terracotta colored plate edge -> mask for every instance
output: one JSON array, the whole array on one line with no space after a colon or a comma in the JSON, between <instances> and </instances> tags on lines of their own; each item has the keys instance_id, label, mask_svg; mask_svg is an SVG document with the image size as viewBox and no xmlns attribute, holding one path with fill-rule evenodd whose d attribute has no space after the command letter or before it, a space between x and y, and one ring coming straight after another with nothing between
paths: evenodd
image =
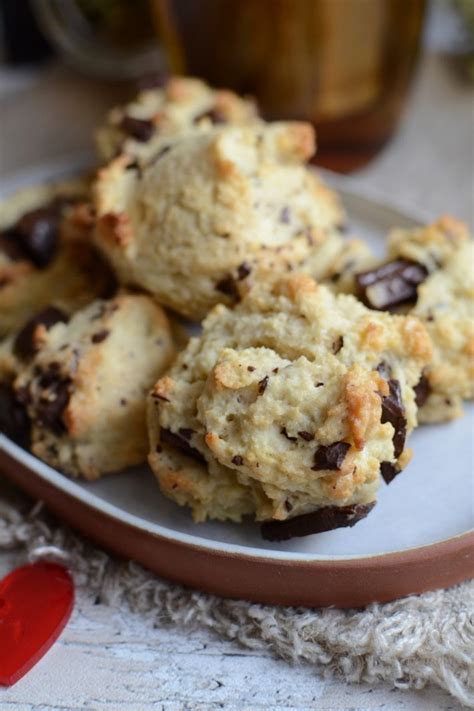
<instances>
[{"instance_id":1,"label":"terracotta colored plate edge","mask_svg":"<svg viewBox=\"0 0 474 711\"><path fill-rule=\"evenodd\" d=\"M260 603L310 606L360 607L373 602L384 602L408 595L450 586L474 576L474 531L433 544L401 552L346 560L296 561L249 556L220 551L212 551L202 547L168 539L139 529L89 505L38 476L3 450L0 454L0 466L8 478L36 498L42 499L52 511L86 536L122 557L133 559L164 578L213 594Z\"/></svg>"}]
</instances>

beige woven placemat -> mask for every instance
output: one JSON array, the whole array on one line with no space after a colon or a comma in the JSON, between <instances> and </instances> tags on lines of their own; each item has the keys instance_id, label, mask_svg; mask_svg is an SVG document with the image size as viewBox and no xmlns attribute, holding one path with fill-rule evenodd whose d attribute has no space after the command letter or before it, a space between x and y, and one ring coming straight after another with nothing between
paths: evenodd
<instances>
[{"instance_id":1,"label":"beige woven placemat","mask_svg":"<svg viewBox=\"0 0 474 711\"><path fill-rule=\"evenodd\" d=\"M137 565L118 561L62 526L39 505L35 505L0 479L0 550L24 549L25 559L60 558L69 566L74 576L79 595L97 597L104 603L125 606L148 617L151 624L173 623L210 629L225 638L234 640L249 648L265 648L284 659L309 663L326 675L335 675L347 682L386 683L399 688L421 688L429 683L434 683L447 691L462 704L474 708L474 580L452 588L380 605L374 604L366 608L353 610L288 608L221 599L165 582Z\"/></svg>"}]
</instances>

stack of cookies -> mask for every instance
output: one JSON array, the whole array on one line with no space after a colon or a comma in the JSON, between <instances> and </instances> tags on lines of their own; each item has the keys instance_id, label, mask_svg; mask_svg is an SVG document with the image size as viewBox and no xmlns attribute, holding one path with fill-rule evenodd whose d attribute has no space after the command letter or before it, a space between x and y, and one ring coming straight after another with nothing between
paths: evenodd
<instances>
[{"instance_id":1,"label":"stack of cookies","mask_svg":"<svg viewBox=\"0 0 474 711\"><path fill-rule=\"evenodd\" d=\"M465 226L450 216L414 230L395 229L387 240L387 259L377 260L363 241L345 236L346 218L340 200L307 164L316 150L312 126L296 122L267 123L258 116L254 103L227 91L214 90L198 80L177 77L142 92L131 104L113 110L98 133L99 167L92 178L24 191L3 205L0 241L0 425L3 432L46 462L69 475L93 479L147 460L164 495L191 509L195 522L211 519L241 521L249 515L262 523L262 536L277 541L355 524L373 509L380 481L391 482L411 460L408 437L418 424L448 421L462 414L462 400L474 397L473 269L474 248ZM183 319L203 322L199 337L183 338Z\"/></svg>"}]
</instances>

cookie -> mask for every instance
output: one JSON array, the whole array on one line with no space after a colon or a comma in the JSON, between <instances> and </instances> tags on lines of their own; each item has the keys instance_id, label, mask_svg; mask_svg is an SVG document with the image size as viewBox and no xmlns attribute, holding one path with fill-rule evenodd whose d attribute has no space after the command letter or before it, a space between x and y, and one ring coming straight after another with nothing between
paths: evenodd
<instances>
[{"instance_id":1,"label":"cookie","mask_svg":"<svg viewBox=\"0 0 474 711\"><path fill-rule=\"evenodd\" d=\"M36 340L41 339L41 345L14 383L16 401L25 407L31 423L31 450L35 455L67 474L95 479L108 472L116 471L142 462L146 457L148 447L145 420L146 396L150 388L175 355L168 321L162 309L145 295L120 294L111 300L97 300L73 315L68 323L57 323L48 330L41 326L36 329Z\"/></svg>"},{"instance_id":2,"label":"cookie","mask_svg":"<svg viewBox=\"0 0 474 711\"><path fill-rule=\"evenodd\" d=\"M69 314L96 298L111 291L114 281L108 268L93 246L91 240L92 216L87 201L89 197L88 185L80 180L53 186L41 186L23 191L8 199L2 206L2 218L0 224L0 338L20 327L39 310L53 304Z\"/></svg>"},{"instance_id":3,"label":"cookie","mask_svg":"<svg viewBox=\"0 0 474 711\"><path fill-rule=\"evenodd\" d=\"M462 400L474 398L474 244L465 225L451 217L445 216L430 225L411 230L394 230L389 238L389 254L391 261L357 277L361 296L371 308L403 309L423 320L434 344L433 361L427 367L417 389L420 422L440 422L450 420L462 415Z\"/></svg>"},{"instance_id":4,"label":"cookie","mask_svg":"<svg viewBox=\"0 0 474 711\"><path fill-rule=\"evenodd\" d=\"M115 108L109 113L105 125L98 130L96 138L99 156L106 163L123 152L140 163L146 163L158 155L177 139L187 135L205 132L216 125L235 124L245 124L258 122L257 110L253 101L239 97L231 91L223 90L215 90L202 81L187 77L172 77L160 87L154 87L140 92L134 101L125 106Z\"/></svg>"},{"instance_id":5,"label":"cookie","mask_svg":"<svg viewBox=\"0 0 474 711\"><path fill-rule=\"evenodd\" d=\"M322 530L331 525L351 525L373 506L381 474L388 480L401 470L411 456L405 440L416 424L415 386L431 356L431 344L425 328L416 318L372 312L350 295L336 295L303 274L295 274L256 284L234 310L218 304L204 321L202 336L192 339L165 376L156 383L149 400L150 464L165 495L191 508L196 522L210 518L239 520L250 512L259 520L273 523L264 535L275 538ZM277 523L294 519L292 526L281 531Z\"/></svg>"},{"instance_id":6,"label":"cookie","mask_svg":"<svg viewBox=\"0 0 474 711\"><path fill-rule=\"evenodd\" d=\"M242 128L226 127L181 140L151 165L142 169L125 156L119 157L100 172L95 189L97 214L96 243L109 260L122 283L136 285L150 292L162 303L189 318L200 319L217 303L235 304L251 272L263 264L273 272L295 269L323 246L330 231L344 220L344 215L338 199L304 164L314 151L314 131L308 123L276 123Z\"/></svg>"},{"instance_id":7,"label":"cookie","mask_svg":"<svg viewBox=\"0 0 474 711\"><path fill-rule=\"evenodd\" d=\"M376 260L369 246L361 239L347 237L336 230L330 230L325 239L321 241L317 248L301 263L297 266L297 270L307 274L315 280L326 285L334 292L350 294L355 293L357 289L355 275L363 270L367 270L375 264Z\"/></svg>"}]
</instances>

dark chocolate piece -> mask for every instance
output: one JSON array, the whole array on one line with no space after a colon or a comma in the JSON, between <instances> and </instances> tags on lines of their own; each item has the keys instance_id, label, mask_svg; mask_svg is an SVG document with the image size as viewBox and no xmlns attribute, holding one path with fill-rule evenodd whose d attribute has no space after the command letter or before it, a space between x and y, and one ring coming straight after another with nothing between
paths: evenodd
<instances>
[{"instance_id":1,"label":"dark chocolate piece","mask_svg":"<svg viewBox=\"0 0 474 711\"><path fill-rule=\"evenodd\" d=\"M169 430L162 427L160 430L160 441L170 446L171 447L180 451L184 454L202 463L207 463L204 457L198 450L191 446L185 438Z\"/></svg>"},{"instance_id":2,"label":"dark chocolate piece","mask_svg":"<svg viewBox=\"0 0 474 711\"><path fill-rule=\"evenodd\" d=\"M382 408L381 423L389 422L394 428L393 442L395 459L400 456L404 447L406 436L406 424L407 424L403 402L401 396L400 384L398 380L392 379L388 381L389 391L389 395L382 397Z\"/></svg>"},{"instance_id":3,"label":"dark chocolate piece","mask_svg":"<svg viewBox=\"0 0 474 711\"><path fill-rule=\"evenodd\" d=\"M282 427L280 431L280 432L284 437L290 441L297 441L297 437L290 436L287 431L286 427Z\"/></svg>"},{"instance_id":4,"label":"dark chocolate piece","mask_svg":"<svg viewBox=\"0 0 474 711\"><path fill-rule=\"evenodd\" d=\"M61 322L66 323L68 320L68 315L58 308L53 306L49 306L41 311L28 321L22 329L18 333L13 343L13 350L16 355L23 359L27 359L33 356L37 349L34 340L34 336L37 326L42 325L48 330L57 323Z\"/></svg>"},{"instance_id":5,"label":"dark chocolate piece","mask_svg":"<svg viewBox=\"0 0 474 711\"><path fill-rule=\"evenodd\" d=\"M35 409L36 419L38 424L49 429L58 436L64 433L65 427L62 417L63 413L69 403L72 380L68 377L60 374L54 364L50 364L49 369L42 374L38 380L40 387L46 391L35 404Z\"/></svg>"},{"instance_id":6,"label":"dark chocolate piece","mask_svg":"<svg viewBox=\"0 0 474 711\"><path fill-rule=\"evenodd\" d=\"M247 369L248 372L254 372L256 368L253 366L248 366Z\"/></svg>"},{"instance_id":7,"label":"dark chocolate piece","mask_svg":"<svg viewBox=\"0 0 474 711\"><path fill-rule=\"evenodd\" d=\"M231 462L235 465L237 466L241 466L243 463L243 457L239 455L234 455L232 458Z\"/></svg>"},{"instance_id":8,"label":"dark chocolate piece","mask_svg":"<svg viewBox=\"0 0 474 711\"><path fill-rule=\"evenodd\" d=\"M344 339L342 335L336 339L332 346L333 353L336 354L343 348L344 343Z\"/></svg>"},{"instance_id":9,"label":"dark chocolate piece","mask_svg":"<svg viewBox=\"0 0 474 711\"><path fill-rule=\"evenodd\" d=\"M120 123L120 128L128 135L140 142L148 142L155 131L155 126L152 120L140 119L125 115Z\"/></svg>"},{"instance_id":10,"label":"dark chocolate piece","mask_svg":"<svg viewBox=\"0 0 474 711\"><path fill-rule=\"evenodd\" d=\"M29 257L21 245L16 237L13 228L0 233L0 251L4 253L12 261L29 260Z\"/></svg>"},{"instance_id":11,"label":"dark chocolate piece","mask_svg":"<svg viewBox=\"0 0 474 711\"><path fill-rule=\"evenodd\" d=\"M355 275L360 298L368 307L379 310L390 310L402 304L417 301L417 287L426 279L428 272L424 266L415 262L401 259L380 266L375 269L359 273Z\"/></svg>"},{"instance_id":12,"label":"dark chocolate piece","mask_svg":"<svg viewBox=\"0 0 474 711\"><path fill-rule=\"evenodd\" d=\"M367 516L375 505L375 501L367 504L357 504L339 507L335 506L330 506L322 508L313 512L282 521L268 521L263 523L261 527L261 535L265 540L274 541L283 541L295 537L299 537L328 531L343 527L351 527Z\"/></svg>"},{"instance_id":13,"label":"dark chocolate piece","mask_svg":"<svg viewBox=\"0 0 474 711\"><path fill-rule=\"evenodd\" d=\"M27 259L40 269L47 267L55 255L58 241L59 223L61 212L61 203L54 202L49 205L25 213L16 224L3 233L3 245L10 244L10 253L12 243L17 243L13 250L19 255L23 251L23 258Z\"/></svg>"},{"instance_id":14,"label":"dark chocolate piece","mask_svg":"<svg viewBox=\"0 0 474 711\"><path fill-rule=\"evenodd\" d=\"M314 438L314 434L310 433L312 432L304 431L298 431L298 435L303 439L308 442L313 440Z\"/></svg>"},{"instance_id":15,"label":"dark chocolate piece","mask_svg":"<svg viewBox=\"0 0 474 711\"><path fill-rule=\"evenodd\" d=\"M391 376L392 372L392 370L389 364L384 361L381 361L377 366L375 370L386 380L389 380Z\"/></svg>"},{"instance_id":16,"label":"dark chocolate piece","mask_svg":"<svg viewBox=\"0 0 474 711\"><path fill-rule=\"evenodd\" d=\"M279 217L279 221L283 224L288 224L290 223L291 215L289 207L285 206L281 211Z\"/></svg>"},{"instance_id":17,"label":"dark chocolate piece","mask_svg":"<svg viewBox=\"0 0 474 711\"><path fill-rule=\"evenodd\" d=\"M154 392L152 392L151 395L152 398L156 400L160 400L166 402L170 402L170 399L164 396Z\"/></svg>"},{"instance_id":18,"label":"dark chocolate piece","mask_svg":"<svg viewBox=\"0 0 474 711\"><path fill-rule=\"evenodd\" d=\"M165 145L155 154L151 162L152 163L154 164L170 151L171 151L172 146L170 145Z\"/></svg>"},{"instance_id":19,"label":"dark chocolate piece","mask_svg":"<svg viewBox=\"0 0 474 711\"><path fill-rule=\"evenodd\" d=\"M227 276L218 282L215 287L217 290L227 295L237 302L239 299L239 294L235 280L232 276Z\"/></svg>"},{"instance_id":20,"label":"dark chocolate piece","mask_svg":"<svg viewBox=\"0 0 474 711\"><path fill-rule=\"evenodd\" d=\"M380 468L380 472L386 484L390 484L393 479L402 471L398 464L385 461L381 463Z\"/></svg>"},{"instance_id":21,"label":"dark chocolate piece","mask_svg":"<svg viewBox=\"0 0 474 711\"><path fill-rule=\"evenodd\" d=\"M246 262L244 262L238 266L237 271L237 277L239 281L244 279L251 273L251 269L250 265Z\"/></svg>"},{"instance_id":22,"label":"dark chocolate piece","mask_svg":"<svg viewBox=\"0 0 474 711\"><path fill-rule=\"evenodd\" d=\"M267 387L269 380L269 376L265 376L263 379L258 382L258 391L259 395L262 395L265 391Z\"/></svg>"},{"instance_id":23,"label":"dark chocolate piece","mask_svg":"<svg viewBox=\"0 0 474 711\"><path fill-rule=\"evenodd\" d=\"M106 329L100 330L102 331L97 332L91 336L91 341L93 344L97 344L102 342L107 338L110 333L110 331Z\"/></svg>"},{"instance_id":24,"label":"dark chocolate piece","mask_svg":"<svg viewBox=\"0 0 474 711\"><path fill-rule=\"evenodd\" d=\"M414 389L415 395L415 401L418 408L421 408L426 402L431 392L431 388L430 383L427 377L423 373Z\"/></svg>"},{"instance_id":25,"label":"dark chocolate piece","mask_svg":"<svg viewBox=\"0 0 474 711\"><path fill-rule=\"evenodd\" d=\"M178 431L180 436L184 438L188 441L190 440L192 436L195 432L193 429L189 428L179 428Z\"/></svg>"},{"instance_id":26,"label":"dark chocolate piece","mask_svg":"<svg viewBox=\"0 0 474 711\"><path fill-rule=\"evenodd\" d=\"M194 125L198 123L203 119L208 118L212 124L220 125L218 124L227 124L227 118L223 112L218 108L214 107L197 115L193 120Z\"/></svg>"},{"instance_id":27,"label":"dark chocolate piece","mask_svg":"<svg viewBox=\"0 0 474 711\"><path fill-rule=\"evenodd\" d=\"M314 465L310 468L315 471L326 470L340 470L347 453L350 448L350 444L342 441L326 446L320 446L316 451L314 455Z\"/></svg>"},{"instance_id":28,"label":"dark chocolate piece","mask_svg":"<svg viewBox=\"0 0 474 711\"><path fill-rule=\"evenodd\" d=\"M22 398L20 393L16 394L11 386L4 383L0 383L0 432L4 434L22 447L28 448L30 443L30 421L27 414L26 405L27 397Z\"/></svg>"}]
</instances>

